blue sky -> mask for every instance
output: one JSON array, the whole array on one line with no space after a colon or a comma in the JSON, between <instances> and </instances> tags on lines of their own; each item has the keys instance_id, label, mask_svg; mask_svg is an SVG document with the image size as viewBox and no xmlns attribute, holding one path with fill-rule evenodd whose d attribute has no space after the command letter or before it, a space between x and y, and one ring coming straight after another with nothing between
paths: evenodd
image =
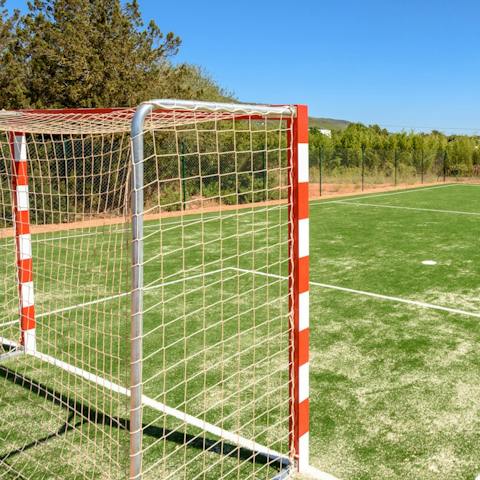
<instances>
[{"instance_id":1,"label":"blue sky","mask_svg":"<svg viewBox=\"0 0 480 480\"><path fill-rule=\"evenodd\" d=\"M267 103L307 103L312 115L345 119L394 127L416 128L438 128L453 131L480 131L480 2L472 0L342 0L289 0L192 1L139 0L145 20L153 18L164 31L173 31L182 38L183 44L176 61L185 61L201 65L213 78L243 101ZM27 1L9 0L8 6L24 6Z\"/></svg>"}]
</instances>

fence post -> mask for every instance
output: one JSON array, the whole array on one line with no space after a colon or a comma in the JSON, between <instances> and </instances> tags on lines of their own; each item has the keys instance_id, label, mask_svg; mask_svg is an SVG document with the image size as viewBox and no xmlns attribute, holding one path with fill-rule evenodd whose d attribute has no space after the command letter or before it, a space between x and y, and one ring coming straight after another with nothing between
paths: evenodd
<instances>
[{"instance_id":1,"label":"fence post","mask_svg":"<svg viewBox=\"0 0 480 480\"><path fill-rule=\"evenodd\" d=\"M266 154L267 153L263 152L262 161L262 179L263 197L264 201L268 201L267 194L267 171L266 158Z\"/></svg>"},{"instance_id":2,"label":"fence post","mask_svg":"<svg viewBox=\"0 0 480 480\"><path fill-rule=\"evenodd\" d=\"M414 143L411 155L411 162L412 164L415 168L415 182L416 184L417 166L417 148L415 143Z\"/></svg>"},{"instance_id":3,"label":"fence post","mask_svg":"<svg viewBox=\"0 0 480 480\"><path fill-rule=\"evenodd\" d=\"M363 143L362 147L361 162L361 190L363 193L364 189L364 173L365 155L365 146Z\"/></svg>"},{"instance_id":4,"label":"fence post","mask_svg":"<svg viewBox=\"0 0 480 480\"><path fill-rule=\"evenodd\" d=\"M397 156L397 150L398 149L394 148L394 186L397 186L397 165L398 161Z\"/></svg>"},{"instance_id":5,"label":"fence post","mask_svg":"<svg viewBox=\"0 0 480 480\"><path fill-rule=\"evenodd\" d=\"M421 184L425 183L424 182L424 149L422 145L421 154Z\"/></svg>"},{"instance_id":6,"label":"fence post","mask_svg":"<svg viewBox=\"0 0 480 480\"><path fill-rule=\"evenodd\" d=\"M322 195L322 173L323 153L323 147L321 144L319 152L319 192L320 198Z\"/></svg>"},{"instance_id":7,"label":"fence post","mask_svg":"<svg viewBox=\"0 0 480 480\"><path fill-rule=\"evenodd\" d=\"M186 206L187 197L186 190L186 179L185 181L186 175L185 153L185 146L183 142L184 141L181 141L180 146L180 150L181 156L180 154L181 162L181 172L182 194L182 204L184 210Z\"/></svg>"},{"instance_id":8,"label":"fence post","mask_svg":"<svg viewBox=\"0 0 480 480\"><path fill-rule=\"evenodd\" d=\"M448 154L447 152L447 148L445 148L443 162L443 181L445 184L446 180L446 172L447 158Z\"/></svg>"}]
</instances>

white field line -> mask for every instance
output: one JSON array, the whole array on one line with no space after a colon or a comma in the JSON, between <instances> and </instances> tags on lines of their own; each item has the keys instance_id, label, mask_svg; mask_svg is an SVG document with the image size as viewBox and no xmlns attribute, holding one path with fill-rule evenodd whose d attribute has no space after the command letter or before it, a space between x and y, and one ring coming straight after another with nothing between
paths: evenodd
<instances>
[{"instance_id":1,"label":"white field line","mask_svg":"<svg viewBox=\"0 0 480 480\"><path fill-rule=\"evenodd\" d=\"M154 290L159 288L176 284L195 279L219 273L223 271L229 270L229 268L223 268L208 272L196 274L189 277L183 278L178 279L159 284L150 285L144 288L144 291Z\"/></svg>"},{"instance_id":2,"label":"white field line","mask_svg":"<svg viewBox=\"0 0 480 480\"><path fill-rule=\"evenodd\" d=\"M148 406L155 410L171 416L185 423L193 426L210 433L225 440L248 450L263 454L272 459L290 462L288 457L265 446L219 427L174 408L170 407L165 404L145 395L142 395L142 401L143 405ZM130 397L131 393L129 389L73 365L37 351L32 352L28 351L27 354L39 359L64 370L111 391ZM12 347L21 348L18 343L0 337L0 344L2 343Z\"/></svg>"},{"instance_id":3,"label":"white field line","mask_svg":"<svg viewBox=\"0 0 480 480\"><path fill-rule=\"evenodd\" d=\"M471 317L480 318L480 313L472 312L460 309L438 305L430 303L393 296L380 294L372 292L354 289L328 284L318 282L310 281L310 285L328 289L346 292L369 297L417 306L422 308L426 308L458 314ZM186 277L155 285L151 285L143 289L147 291L180 283L230 270L245 273L251 273L261 276L287 280L289 277L253 270L245 269L234 267L225 267L225 268ZM131 292L124 292L122 293L66 307L37 315L36 318L40 318L77 309L84 307L109 301L121 297L128 296ZM17 323L16 321L11 323Z\"/></svg>"},{"instance_id":4,"label":"white field line","mask_svg":"<svg viewBox=\"0 0 480 480\"><path fill-rule=\"evenodd\" d=\"M332 475L322 471L310 465L303 469L302 474L303 475L307 476L307 478L310 478L318 480L339 480L338 478Z\"/></svg>"},{"instance_id":5,"label":"white field line","mask_svg":"<svg viewBox=\"0 0 480 480\"><path fill-rule=\"evenodd\" d=\"M48 316L73 310L87 306L93 305L109 301L115 299L130 295L131 292L123 292L121 293L74 305L36 315L36 319ZM222 268L224 269L219 269L208 272L202 273L188 277L174 280L159 284L149 285L142 290L147 291L176 284L211 275L231 269L229 268ZM16 321L11 323L17 323Z\"/></svg>"},{"instance_id":6,"label":"white field line","mask_svg":"<svg viewBox=\"0 0 480 480\"><path fill-rule=\"evenodd\" d=\"M380 294L371 292L322 283L318 282L310 281L310 285L317 286L323 288L335 290L385 300L417 306L423 308L425 308L453 313L471 317L480 318L480 313L472 312L454 308L442 306L426 302L412 300L394 296ZM250 273L262 276L286 280L289 277L252 270L230 267L232 269L246 273Z\"/></svg>"},{"instance_id":7,"label":"white field line","mask_svg":"<svg viewBox=\"0 0 480 480\"><path fill-rule=\"evenodd\" d=\"M393 191L384 193L376 194L361 194L353 195L350 197L345 197L345 201L348 201L349 198L356 200L365 198L365 199L381 197L404 194L421 192L434 189L451 187L457 184L443 184L429 187L420 187L403 190ZM316 205L322 205L336 203L341 200L317 200L315 201L311 201L310 204L311 206Z\"/></svg>"},{"instance_id":8,"label":"white field line","mask_svg":"<svg viewBox=\"0 0 480 480\"><path fill-rule=\"evenodd\" d=\"M35 316L36 319L42 318L48 316L60 313L66 312L87 306L93 305L129 295L131 292L122 292L122 293L86 302L62 308L48 312L37 314Z\"/></svg>"},{"instance_id":9,"label":"white field line","mask_svg":"<svg viewBox=\"0 0 480 480\"><path fill-rule=\"evenodd\" d=\"M426 212L441 213L476 216L480 216L480 212L471 212L454 210L434 209L430 208L414 207L401 206L376 204L363 202L341 201L339 200L331 203L342 205L362 206L383 208L398 209L405 210Z\"/></svg>"}]
</instances>

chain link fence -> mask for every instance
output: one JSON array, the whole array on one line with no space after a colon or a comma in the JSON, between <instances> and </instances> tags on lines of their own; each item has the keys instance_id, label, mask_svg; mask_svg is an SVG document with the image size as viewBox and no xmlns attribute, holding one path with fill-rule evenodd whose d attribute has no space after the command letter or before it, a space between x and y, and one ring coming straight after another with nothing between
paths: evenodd
<instances>
[{"instance_id":1,"label":"chain link fence","mask_svg":"<svg viewBox=\"0 0 480 480\"><path fill-rule=\"evenodd\" d=\"M311 196L318 196L367 191L377 189L456 181L480 181L480 169L473 167L468 171L459 167L449 158L448 149L439 149L435 151L426 151L419 149L406 150L396 149L364 148L343 148L322 146L316 148L312 148L310 152L310 168Z\"/></svg>"}]
</instances>

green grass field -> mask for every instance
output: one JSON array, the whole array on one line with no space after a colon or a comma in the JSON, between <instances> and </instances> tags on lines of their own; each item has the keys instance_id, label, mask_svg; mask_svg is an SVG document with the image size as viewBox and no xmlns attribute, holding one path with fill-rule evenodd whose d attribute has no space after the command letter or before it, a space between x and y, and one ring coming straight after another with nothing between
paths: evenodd
<instances>
[{"instance_id":1,"label":"green grass field","mask_svg":"<svg viewBox=\"0 0 480 480\"><path fill-rule=\"evenodd\" d=\"M311 319L311 464L341 479L473 479L480 471L478 452L480 433L479 280L480 186L458 184L312 202L310 211ZM173 217L162 221L161 236L157 221L146 223L144 379L146 394L216 424L223 418L223 426L286 453L288 432L288 326L286 242L286 208L276 208L246 209L241 216L206 214L204 228L199 228L199 215L188 216L182 225ZM16 357L0 365L0 419L0 454L1 478L117 478L126 471L128 399L39 360ZM44 352L123 385L128 377L129 297L121 295L129 283L128 229L121 225L67 233L63 243L59 231L34 237L35 273L39 344ZM216 443L216 438L149 408L144 409L145 478L271 478L279 469L254 458L237 468L239 454L245 459L251 455ZM0 278L5 278L0 323L16 318L14 277L8 267L15 260L10 239L3 239ZM18 337L14 326L0 328L0 336ZM67 311L53 312L84 303L90 303ZM434 260L436 265L423 265L423 260ZM257 412L258 422L247 422ZM186 463L185 471L174 473Z\"/></svg>"},{"instance_id":2,"label":"green grass field","mask_svg":"<svg viewBox=\"0 0 480 480\"><path fill-rule=\"evenodd\" d=\"M314 464L342 478L360 479L411 478L472 479L480 472L478 453L480 417L478 344L480 332L480 318L447 312L312 286L312 447ZM478 186L454 185L345 199L338 203L315 203L311 209L311 280L344 287L430 303L473 312L479 312L479 274L480 254L477 243L480 232L480 190ZM423 260L435 260L437 265L425 266Z\"/></svg>"}]
</instances>

